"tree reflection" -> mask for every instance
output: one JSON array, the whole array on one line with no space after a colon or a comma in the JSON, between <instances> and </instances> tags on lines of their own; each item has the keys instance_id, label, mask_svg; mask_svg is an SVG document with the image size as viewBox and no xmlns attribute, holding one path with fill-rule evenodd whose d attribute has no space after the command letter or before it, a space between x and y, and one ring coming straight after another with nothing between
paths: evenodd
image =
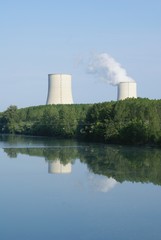
<instances>
[{"instance_id":1,"label":"tree reflection","mask_svg":"<svg viewBox=\"0 0 161 240\"><path fill-rule=\"evenodd\" d=\"M108 177L112 177L119 182L127 181L136 182L151 182L155 184L161 184L161 150L151 149L127 148L123 148L106 148L98 149L100 148L93 149L93 156L89 159L88 155L83 157L88 166L91 171L95 173L105 175Z\"/></svg>"},{"instance_id":2,"label":"tree reflection","mask_svg":"<svg viewBox=\"0 0 161 240\"><path fill-rule=\"evenodd\" d=\"M10 157L15 157L19 154L25 154L31 156L43 157L51 166L55 162L55 167L57 163L65 165L69 164L73 164L76 159L80 159L81 162L87 164L89 171L95 174L102 175L114 179L118 182L128 181L133 182L140 182L144 183L151 182L151 183L161 185L161 149L141 148L136 148L120 147L115 147L104 145L83 145L79 146L76 144L71 146L68 142L68 145L63 144L62 146L58 146L39 148L4 148L4 150L8 155ZM52 166L48 168L52 170Z\"/></svg>"}]
</instances>

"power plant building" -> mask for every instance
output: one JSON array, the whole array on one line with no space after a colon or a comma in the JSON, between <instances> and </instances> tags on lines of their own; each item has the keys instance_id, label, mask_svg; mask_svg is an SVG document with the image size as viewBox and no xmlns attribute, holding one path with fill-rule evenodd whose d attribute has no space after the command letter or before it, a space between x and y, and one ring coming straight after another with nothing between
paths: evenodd
<instances>
[{"instance_id":1,"label":"power plant building","mask_svg":"<svg viewBox=\"0 0 161 240\"><path fill-rule=\"evenodd\" d=\"M136 82L134 81L130 81L132 82L120 82L118 85L118 93L117 100L123 100L127 98L137 98L137 89Z\"/></svg>"},{"instance_id":2,"label":"power plant building","mask_svg":"<svg viewBox=\"0 0 161 240\"><path fill-rule=\"evenodd\" d=\"M72 79L71 75L67 74L49 74L48 77L48 93L47 100L46 104L73 104L72 89Z\"/></svg>"}]
</instances>

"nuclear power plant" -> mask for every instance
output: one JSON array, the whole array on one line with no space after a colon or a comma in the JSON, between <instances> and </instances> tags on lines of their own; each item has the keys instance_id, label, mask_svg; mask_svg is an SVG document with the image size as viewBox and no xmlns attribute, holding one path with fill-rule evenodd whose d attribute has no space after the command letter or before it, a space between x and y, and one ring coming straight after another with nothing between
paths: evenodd
<instances>
[{"instance_id":1,"label":"nuclear power plant","mask_svg":"<svg viewBox=\"0 0 161 240\"><path fill-rule=\"evenodd\" d=\"M72 87L72 76L68 74L48 74L48 94L46 104L73 104ZM121 82L117 84L117 100L123 100L127 98L137 98L137 86L135 81L134 80L132 81Z\"/></svg>"},{"instance_id":2,"label":"nuclear power plant","mask_svg":"<svg viewBox=\"0 0 161 240\"><path fill-rule=\"evenodd\" d=\"M136 82L134 81L129 82L131 81L127 82L120 82L118 85L118 93L117 100L123 100L127 98L137 98L137 89Z\"/></svg>"},{"instance_id":3,"label":"nuclear power plant","mask_svg":"<svg viewBox=\"0 0 161 240\"><path fill-rule=\"evenodd\" d=\"M73 104L72 89L72 79L71 75L67 74L49 74L48 77L48 93L47 100L46 104Z\"/></svg>"}]
</instances>

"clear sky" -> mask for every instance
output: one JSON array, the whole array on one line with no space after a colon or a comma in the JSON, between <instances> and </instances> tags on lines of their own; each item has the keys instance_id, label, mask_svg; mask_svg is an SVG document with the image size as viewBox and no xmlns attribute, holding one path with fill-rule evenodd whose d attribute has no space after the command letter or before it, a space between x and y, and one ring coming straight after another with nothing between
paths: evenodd
<instances>
[{"instance_id":1,"label":"clear sky","mask_svg":"<svg viewBox=\"0 0 161 240\"><path fill-rule=\"evenodd\" d=\"M29 0L25 1L21 0L1 0L0 5L0 111L3 111L11 105L15 105L19 108L29 106L42 105L46 103L48 84L48 73L68 73L72 74L72 78L73 98L75 103L91 103L115 100L117 99L117 88L101 81L93 75L87 74L87 69L88 60L94 55L102 53L108 53L125 68L129 76L136 80L138 89L138 96L153 99L161 99L161 0L52 0Z\"/></svg>"}]
</instances>

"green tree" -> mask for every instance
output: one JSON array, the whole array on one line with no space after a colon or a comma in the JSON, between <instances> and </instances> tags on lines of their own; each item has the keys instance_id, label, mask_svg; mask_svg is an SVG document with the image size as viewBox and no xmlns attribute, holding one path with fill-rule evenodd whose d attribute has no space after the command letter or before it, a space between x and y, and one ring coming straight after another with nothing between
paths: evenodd
<instances>
[{"instance_id":1,"label":"green tree","mask_svg":"<svg viewBox=\"0 0 161 240\"><path fill-rule=\"evenodd\" d=\"M13 105L9 107L8 108L3 114L3 116L1 120L2 122L2 126L3 132L8 133L16 133L20 131L20 126L21 128L20 124L19 126L20 120L18 116L18 111L16 106Z\"/></svg>"},{"instance_id":2,"label":"green tree","mask_svg":"<svg viewBox=\"0 0 161 240\"><path fill-rule=\"evenodd\" d=\"M59 134L62 136L71 137L75 137L77 129L77 126L78 122L75 110L75 108L71 106L72 107L66 106L64 104L59 111Z\"/></svg>"}]
</instances>

